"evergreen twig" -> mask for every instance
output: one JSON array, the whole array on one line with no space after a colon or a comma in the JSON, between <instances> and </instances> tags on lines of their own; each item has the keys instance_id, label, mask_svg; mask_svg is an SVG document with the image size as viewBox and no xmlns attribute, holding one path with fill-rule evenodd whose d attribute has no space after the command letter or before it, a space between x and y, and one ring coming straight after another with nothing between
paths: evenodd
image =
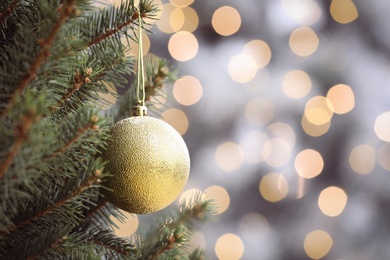
<instances>
[{"instance_id":1,"label":"evergreen twig","mask_svg":"<svg viewBox=\"0 0 390 260\"><path fill-rule=\"evenodd\" d=\"M100 182L100 176L101 172L102 171L98 170L94 174L76 189L68 196L65 198L59 201L53 205L40 212L20 223L19 223L5 232L6 233L11 233L27 225L33 221L38 219L43 216L51 212L55 209L58 208L70 200L83 192L89 188L93 185Z\"/></svg>"},{"instance_id":2,"label":"evergreen twig","mask_svg":"<svg viewBox=\"0 0 390 260\"><path fill-rule=\"evenodd\" d=\"M91 81L89 77L91 75L92 71L92 69L90 68L88 68L85 76L83 76L78 72L80 71L76 71L76 74L74 78L74 82L71 88L63 95L61 99L58 103L61 104L65 102L75 91L79 90L81 86L87 83L90 83Z\"/></svg>"},{"instance_id":3,"label":"evergreen twig","mask_svg":"<svg viewBox=\"0 0 390 260\"><path fill-rule=\"evenodd\" d=\"M63 146L52 153L53 154L47 155L45 157L45 161L51 160L53 158L69 149L69 147L77 141L84 133L90 129L94 130L98 130L99 129L99 125L94 124L98 122L98 118L96 115L92 117L89 122L86 123L83 127L79 128L76 135L71 139Z\"/></svg>"},{"instance_id":4,"label":"evergreen twig","mask_svg":"<svg viewBox=\"0 0 390 260\"><path fill-rule=\"evenodd\" d=\"M115 34L121 30L125 27L126 27L133 23L137 18L133 18L136 16L134 14L133 17L129 20L121 24L116 28L106 31L104 34L93 40L88 43L88 46L91 47L91 46L99 43L109 37Z\"/></svg>"},{"instance_id":5,"label":"evergreen twig","mask_svg":"<svg viewBox=\"0 0 390 260\"><path fill-rule=\"evenodd\" d=\"M38 117L36 113L36 110L32 109L30 109L30 111L24 114L22 117L20 122L17 126L15 130L16 135L15 142L11 149L6 156L5 159L0 166L0 179L3 178L7 170L11 165L16 155L17 155L23 144L28 138L28 134L27 133L28 131L31 127L38 119Z\"/></svg>"},{"instance_id":6,"label":"evergreen twig","mask_svg":"<svg viewBox=\"0 0 390 260\"><path fill-rule=\"evenodd\" d=\"M0 14L0 25L1 27L6 20L12 13L15 8L20 2L20 0L13 0L8 6L5 11L4 13Z\"/></svg>"},{"instance_id":7,"label":"evergreen twig","mask_svg":"<svg viewBox=\"0 0 390 260\"><path fill-rule=\"evenodd\" d=\"M62 237L61 237L57 240L55 241L46 248L44 249L40 252L31 257L27 258L27 260L33 260L37 259L41 256L46 252L49 250L54 248L58 246L58 245L63 243L67 238L68 237L64 236Z\"/></svg>"},{"instance_id":8,"label":"evergreen twig","mask_svg":"<svg viewBox=\"0 0 390 260\"><path fill-rule=\"evenodd\" d=\"M77 0L69 0L65 6L61 7L59 11L61 14L46 40L42 40L38 43L41 47L40 52L39 52L29 70L20 83L17 88L15 92L8 102L8 110L12 106L15 101L16 97L21 93L22 93L26 86L36 77L36 73L38 69L42 64L50 55L49 50L53 43L58 33L69 16L76 13L75 2L76 4ZM7 109L3 110L6 115Z\"/></svg>"}]
</instances>

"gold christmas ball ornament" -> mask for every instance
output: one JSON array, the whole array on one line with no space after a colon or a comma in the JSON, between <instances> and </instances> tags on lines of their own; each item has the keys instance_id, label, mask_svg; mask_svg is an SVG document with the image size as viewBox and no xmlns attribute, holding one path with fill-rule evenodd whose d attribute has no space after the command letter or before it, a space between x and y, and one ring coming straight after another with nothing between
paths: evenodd
<instances>
[{"instance_id":1,"label":"gold christmas ball ornament","mask_svg":"<svg viewBox=\"0 0 390 260\"><path fill-rule=\"evenodd\" d=\"M111 127L110 132L112 138L108 143L107 149L102 154L103 159L109 161L104 169L110 173L103 185L109 189L102 189L103 193L109 201L118 207L131 213L140 214L150 213L163 209L174 201L181 194L188 179L190 168L190 162L189 153L186 145L180 134L171 126L165 122L159 119L143 115L145 107L135 109L135 116L122 120Z\"/></svg>"}]
</instances>

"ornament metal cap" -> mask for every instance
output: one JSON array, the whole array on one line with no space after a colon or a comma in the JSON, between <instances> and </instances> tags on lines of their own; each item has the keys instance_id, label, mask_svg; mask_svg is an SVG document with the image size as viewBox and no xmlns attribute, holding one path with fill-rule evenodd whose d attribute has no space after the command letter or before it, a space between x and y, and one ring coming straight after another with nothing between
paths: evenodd
<instances>
[{"instance_id":1,"label":"ornament metal cap","mask_svg":"<svg viewBox=\"0 0 390 260\"><path fill-rule=\"evenodd\" d=\"M134 107L133 110L133 116L147 116L147 108L146 106L138 105Z\"/></svg>"}]
</instances>

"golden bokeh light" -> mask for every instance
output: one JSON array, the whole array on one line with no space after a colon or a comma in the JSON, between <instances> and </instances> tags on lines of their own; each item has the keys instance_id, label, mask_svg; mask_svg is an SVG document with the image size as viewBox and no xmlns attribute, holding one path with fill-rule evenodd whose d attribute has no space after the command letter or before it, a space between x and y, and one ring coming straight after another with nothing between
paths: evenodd
<instances>
[{"instance_id":1,"label":"golden bokeh light","mask_svg":"<svg viewBox=\"0 0 390 260\"><path fill-rule=\"evenodd\" d=\"M228 193L226 189L220 186L211 186L206 189L205 190L205 194L207 199L211 199L216 203L217 207L216 214L220 214L226 211L228 208L230 204L230 198Z\"/></svg>"},{"instance_id":2,"label":"golden bokeh light","mask_svg":"<svg viewBox=\"0 0 390 260\"><path fill-rule=\"evenodd\" d=\"M111 228L117 237L127 237L134 233L137 229L139 225L139 221L137 215L129 213L125 211L120 210L121 212L125 217L123 221L120 220L112 215L111 214L110 219L114 224L115 225L111 225Z\"/></svg>"},{"instance_id":3,"label":"golden bokeh light","mask_svg":"<svg viewBox=\"0 0 390 260\"><path fill-rule=\"evenodd\" d=\"M183 26L184 25L185 17L183 10L180 8L176 8L172 10L172 11L169 18L169 22L171 27L174 32L178 32Z\"/></svg>"},{"instance_id":4,"label":"golden bokeh light","mask_svg":"<svg viewBox=\"0 0 390 260\"><path fill-rule=\"evenodd\" d=\"M355 105L355 99L353 91L348 85L342 84L338 84L329 89L329 90L326 97L332 104L332 108L334 113L339 114L343 114L347 113L353 109Z\"/></svg>"},{"instance_id":5,"label":"golden bokeh light","mask_svg":"<svg viewBox=\"0 0 390 260\"><path fill-rule=\"evenodd\" d=\"M191 205L191 204L194 200L196 198L200 196L201 199L205 199L206 197L205 193L202 191L198 189L188 189L181 194L179 199L178 202L179 205Z\"/></svg>"},{"instance_id":6,"label":"golden bokeh light","mask_svg":"<svg viewBox=\"0 0 390 260\"><path fill-rule=\"evenodd\" d=\"M254 164L260 163L264 160L263 155L263 151L265 143L267 143L268 139L267 135L264 133L256 130L250 132L243 135L241 140L240 143L240 147L242 147L244 159L247 162Z\"/></svg>"},{"instance_id":7,"label":"golden bokeh light","mask_svg":"<svg viewBox=\"0 0 390 260\"><path fill-rule=\"evenodd\" d=\"M107 110L109 109L116 103L118 95L117 96L117 91L115 87L112 83L104 81L101 81L103 85L107 88L108 92L106 93L104 93L98 92L99 98L97 101L98 106L101 107L101 110Z\"/></svg>"},{"instance_id":8,"label":"golden bokeh light","mask_svg":"<svg viewBox=\"0 0 390 260\"><path fill-rule=\"evenodd\" d=\"M323 135L329 131L331 125L331 121L326 122L326 123L321 125L317 125L312 123L307 119L305 115L303 115L301 123L301 125L306 134L307 134L314 137L318 137L322 135Z\"/></svg>"},{"instance_id":9,"label":"golden bokeh light","mask_svg":"<svg viewBox=\"0 0 390 260\"><path fill-rule=\"evenodd\" d=\"M249 122L254 125L259 126L263 126L270 122L273 118L275 114L275 111L273 103L269 100L262 97L256 97L252 99L247 103L245 111L245 115Z\"/></svg>"},{"instance_id":10,"label":"golden bokeh light","mask_svg":"<svg viewBox=\"0 0 390 260\"><path fill-rule=\"evenodd\" d=\"M201 84L199 80L196 78L192 76L183 76L183 77L176 81L173 87L173 94L177 102L183 105L188 106L192 105L198 102L201 98L203 93L203 89Z\"/></svg>"},{"instance_id":11,"label":"golden bokeh light","mask_svg":"<svg viewBox=\"0 0 390 260\"><path fill-rule=\"evenodd\" d=\"M239 29L241 25L241 18L239 12L234 8L230 6L223 6L219 8L213 13L212 20L212 25L214 30L219 34L223 36L228 36L233 34L237 32Z\"/></svg>"},{"instance_id":12,"label":"golden bokeh light","mask_svg":"<svg viewBox=\"0 0 390 260\"><path fill-rule=\"evenodd\" d=\"M243 53L239 54L238 54L231 58L228 65L228 72L231 78L235 81L239 83L245 83L250 81L256 76L257 70L257 66L256 62L252 56Z\"/></svg>"},{"instance_id":13,"label":"golden bokeh light","mask_svg":"<svg viewBox=\"0 0 390 260\"><path fill-rule=\"evenodd\" d=\"M287 141L281 138L272 138L265 143L263 151L263 156L264 160L269 166L274 167L281 167L287 164L290 159L291 155L291 151L292 147L290 145Z\"/></svg>"},{"instance_id":14,"label":"golden bokeh light","mask_svg":"<svg viewBox=\"0 0 390 260\"><path fill-rule=\"evenodd\" d=\"M161 91L153 95L152 95L150 100L152 104L153 108L157 109L161 109L163 108L167 101L167 94L165 92Z\"/></svg>"},{"instance_id":15,"label":"golden bokeh light","mask_svg":"<svg viewBox=\"0 0 390 260\"><path fill-rule=\"evenodd\" d=\"M156 21L157 28L161 31L168 34L173 33L175 32L171 24L171 16L174 11L175 10L179 8L169 3L167 3L162 5L161 4L160 10L161 8L161 15L160 19Z\"/></svg>"},{"instance_id":16,"label":"golden bokeh light","mask_svg":"<svg viewBox=\"0 0 390 260\"><path fill-rule=\"evenodd\" d=\"M260 239L264 238L268 235L270 228L269 222L268 222L267 218L262 215L258 213L250 213L243 216L239 223L239 228L241 232L241 233L245 234L245 238L252 241L257 241Z\"/></svg>"},{"instance_id":17,"label":"golden bokeh light","mask_svg":"<svg viewBox=\"0 0 390 260\"><path fill-rule=\"evenodd\" d=\"M312 82L310 76L305 72L301 70L292 70L286 74L283 80L283 91L285 95L291 98L296 99L302 98L308 95L310 91L312 86Z\"/></svg>"},{"instance_id":18,"label":"golden bokeh light","mask_svg":"<svg viewBox=\"0 0 390 260\"><path fill-rule=\"evenodd\" d=\"M138 42L132 41L131 41L128 43L126 39L123 36L121 39L122 43L126 46L126 45L130 44L130 48L125 52L125 55L132 56L138 58L138 50L139 46ZM149 37L147 33L143 32L142 35L142 53L144 57L149 51L151 45ZM135 34L137 38L139 37L139 33L137 32L135 32Z\"/></svg>"},{"instance_id":19,"label":"golden bokeh light","mask_svg":"<svg viewBox=\"0 0 390 260\"><path fill-rule=\"evenodd\" d=\"M243 153L241 147L237 144L233 142L227 142L220 144L217 148L215 154L215 159L216 163L220 169L221 169L228 172L233 171L237 169L242 165L243 161Z\"/></svg>"},{"instance_id":20,"label":"golden bokeh light","mask_svg":"<svg viewBox=\"0 0 390 260\"><path fill-rule=\"evenodd\" d=\"M316 33L310 28L306 26L303 26L296 29L291 33L289 41L289 45L294 54L304 57L308 56L312 54L317 50L319 43L319 39Z\"/></svg>"},{"instance_id":21,"label":"golden bokeh light","mask_svg":"<svg viewBox=\"0 0 390 260\"><path fill-rule=\"evenodd\" d=\"M332 0L330 7L330 13L333 19L337 22L342 24L346 24L352 22L356 19L358 18L358 11L353 1L351 0Z\"/></svg>"},{"instance_id":22,"label":"golden bokeh light","mask_svg":"<svg viewBox=\"0 0 390 260\"><path fill-rule=\"evenodd\" d=\"M185 18L182 27L179 29L182 31L193 32L197 29L199 22L199 18L197 12L191 7L183 7L182 10Z\"/></svg>"},{"instance_id":23,"label":"golden bokeh light","mask_svg":"<svg viewBox=\"0 0 390 260\"><path fill-rule=\"evenodd\" d=\"M338 187L333 186L323 189L319 196L318 201L318 205L323 214L333 217L338 216L342 213L347 203L347 199L348 199L347 195L344 190Z\"/></svg>"},{"instance_id":24,"label":"golden bokeh light","mask_svg":"<svg viewBox=\"0 0 390 260\"><path fill-rule=\"evenodd\" d=\"M320 230L315 230L311 232L305 237L304 244L304 249L306 253L310 258L315 259L320 259L327 255L330 250L331 249L333 244L333 240L331 236L326 231Z\"/></svg>"},{"instance_id":25,"label":"golden bokeh light","mask_svg":"<svg viewBox=\"0 0 390 260\"><path fill-rule=\"evenodd\" d=\"M258 69L262 68L268 65L271 59L272 54L269 45L265 42L261 40L253 40L249 42L244 46L243 53L244 53L252 57L256 63Z\"/></svg>"},{"instance_id":26,"label":"golden bokeh light","mask_svg":"<svg viewBox=\"0 0 390 260\"><path fill-rule=\"evenodd\" d=\"M374 169L376 161L376 153L374 148L370 145L365 144L361 144L353 148L350 153L349 158L349 163L352 169L356 172L360 174L366 174L370 173Z\"/></svg>"},{"instance_id":27,"label":"golden bokeh light","mask_svg":"<svg viewBox=\"0 0 390 260\"><path fill-rule=\"evenodd\" d=\"M316 23L320 18L322 13L321 10L320 6L315 1L311 0L283 0L282 5L284 12L296 22L299 24L304 25L310 25Z\"/></svg>"},{"instance_id":28,"label":"golden bokeh light","mask_svg":"<svg viewBox=\"0 0 390 260\"><path fill-rule=\"evenodd\" d=\"M170 0L170 3L174 5L179 7L183 7L191 5L195 0Z\"/></svg>"},{"instance_id":29,"label":"golden bokeh light","mask_svg":"<svg viewBox=\"0 0 390 260\"><path fill-rule=\"evenodd\" d=\"M236 235L231 233L227 233L218 238L215 245L215 252L219 260L236 260L241 259L241 258L244 253L244 245L240 237Z\"/></svg>"},{"instance_id":30,"label":"golden bokeh light","mask_svg":"<svg viewBox=\"0 0 390 260\"><path fill-rule=\"evenodd\" d=\"M299 176L300 176L307 179L313 178L319 175L322 171L324 166L324 162L322 157L320 153L318 151L311 149L307 149L298 153L295 159L294 165L295 169Z\"/></svg>"},{"instance_id":31,"label":"golden bokeh light","mask_svg":"<svg viewBox=\"0 0 390 260\"><path fill-rule=\"evenodd\" d=\"M170 53L173 58L179 61L186 61L190 60L195 57L198 51L198 46L199 48L198 42L195 36L191 33L183 31L181 31L172 35L169 41L168 45L168 49Z\"/></svg>"},{"instance_id":32,"label":"golden bokeh light","mask_svg":"<svg viewBox=\"0 0 390 260\"><path fill-rule=\"evenodd\" d=\"M390 142L390 111L388 111L383 113L376 118L374 126L374 130L378 138L386 142Z\"/></svg>"},{"instance_id":33,"label":"golden bokeh light","mask_svg":"<svg viewBox=\"0 0 390 260\"><path fill-rule=\"evenodd\" d=\"M289 125L285 123L281 122L274 122L267 127L266 130L267 135L272 138L279 138L284 140L288 143L291 148L291 150L294 146L296 141L296 136L294 131L292 127Z\"/></svg>"},{"instance_id":34,"label":"golden bokeh light","mask_svg":"<svg viewBox=\"0 0 390 260\"><path fill-rule=\"evenodd\" d=\"M316 96L312 98L306 103L305 108L304 114L307 120L311 123L315 125L323 125L330 121L332 119L333 115L333 109L334 111L332 104L326 97L320 96Z\"/></svg>"},{"instance_id":35,"label":"golden bokeh light","mask_svg":"<svg viewBox=\"0 0 390 260\"><path fill-rule=\"evenodd\" d=\"M388 171L390 171L390 143L385 143L379 148L378 155L378 161L381 167L384 169Z\"/></svg>"},{"instance_id":36,"label":"golden bokeh light","mask_svg":"<svg viewBox=\"0 0 390 260\"><path fill-rule=\"evenodd\" d=\"M184 135L188 129L189 125L188 119L186 115L182 110L174 108L170 108L161 114L162 120L166 122L176 129L176 130L179 134Z\"/></svg>"},{"instance_id":37,"label":"golden bokeh light","mask_svg":"<svg viewBox=\"0 0 390 260\"><path fill-rule=\"evenodd\" d=\"M283 175L276 173L269 173L262 178L259 185L259 190L261 194L264 199L270 202L277 202L282 200L287 196L288 190L288 183L286 179Z\"/></svg>"}]
</instances>

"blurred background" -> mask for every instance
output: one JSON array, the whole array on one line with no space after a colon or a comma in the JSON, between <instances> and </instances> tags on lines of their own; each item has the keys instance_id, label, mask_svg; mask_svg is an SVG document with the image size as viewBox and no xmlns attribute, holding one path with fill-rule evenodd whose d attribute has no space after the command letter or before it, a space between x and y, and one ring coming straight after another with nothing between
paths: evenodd
<instances>
[{"instance_id":1,"label":"blurred background","mask_svg":"<svg viewBox=\"0 0 390 260\"><path fill-rule=\"evenodd\" d=\"M155 101L162 113L162 118L175 127L187 143L191 157L190 179L179 201L200 190L219 204L218 215L215 222L207 224L196 234L193 245L205 247L208 259L341 259L345 260L388 259L390 255L390 76L390 2L381 0L323 0L246 0L242 1L226 0L155 0L162 10L157 15L159 19L151 35L143 35L144 54L149 52L168 59L173 67L178 67L180 79L164 90L165 94L157 97ZM147 223L150 215L129 215L129 220L116 231L118 235L129 236ZM121 1L106 0L105 3L116 3ZM133 56L138 52L135 44Z\"/></svg>"}]
</instances>

